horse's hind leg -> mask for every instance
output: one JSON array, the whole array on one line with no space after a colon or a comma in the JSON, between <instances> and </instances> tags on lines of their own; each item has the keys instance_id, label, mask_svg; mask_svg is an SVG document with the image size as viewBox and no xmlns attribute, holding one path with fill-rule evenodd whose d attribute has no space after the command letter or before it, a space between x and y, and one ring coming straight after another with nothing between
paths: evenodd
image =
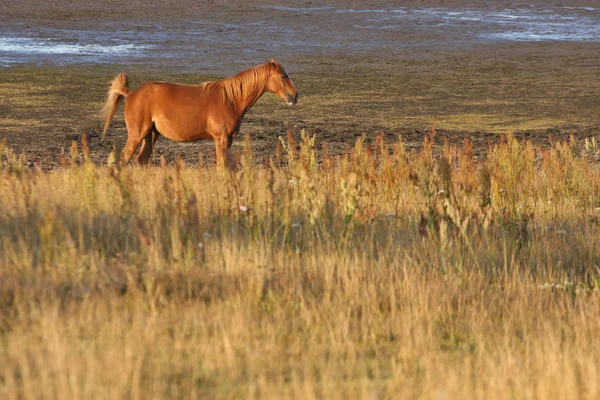
<instances>
[{"instance_id":1,"label":"horse's hind leg","mask_svg":"<svg viewBox=\"0 0 600 400\"><path fill-rule=\"evenodd\" d=\"M124 164L128 163L131 157L139 145L141 141L138 137L132 137L132 135L128 135L127 141L121 153L121 160Z\"/></svg>"},{"instance_id":2,"label":"horse's hind leg","mask_svg":"<svg viewBox=\"0 0 600 400\"><path fill-rule=\"evenodd\" d=\"M128 134L127 141L121 153L121 159L124 164L127 164L142 140L150 134L152 127L151 122L148 126L143 126L142 129L138 129L134 124L129 123L126 116L126 122L128 130Z\"/></svg>"},{"instance_id":3,"label":"horse's hind leg","mask_svg":"<svg viewBox=\"0 0 600 400\"><path fill-rule=\"evenodd\" d=\"M142 147L136 159L139 164L146 164L151 156L154 146L159 136L160 136L156 129L152 129L151 133L146 136L142 141Z\"/></svg>"},{"instance_id":4,"label":"horse's hind leg","mask_svg":"<svg viewBox=\"0 0 600 400\"><path fill-rule=\"evenodd\" d=\"M151 133L144 138L141 143L141 149L139 153L136 158L136 161L140 164L146 164L148 161L152 152L152 141L151 137L152 133Z\"/></svg>"}]
</instances>

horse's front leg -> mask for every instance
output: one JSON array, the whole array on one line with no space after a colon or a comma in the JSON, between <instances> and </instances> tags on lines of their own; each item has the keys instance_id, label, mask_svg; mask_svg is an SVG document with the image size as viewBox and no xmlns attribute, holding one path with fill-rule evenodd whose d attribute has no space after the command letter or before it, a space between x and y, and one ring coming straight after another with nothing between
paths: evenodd
<instances>
[{"instance_id":1,"label":"horse's front leg","mask_svg":"<svg viewBox=\"0 0 600 400\"><path fill-rule=\"evenodd\" d=\"M225 167L229 169L235 168L235 161L234 161L230 151L234 135L223 134L215 138L216 154L217 167Z\"/></svg>"}]
</instances>

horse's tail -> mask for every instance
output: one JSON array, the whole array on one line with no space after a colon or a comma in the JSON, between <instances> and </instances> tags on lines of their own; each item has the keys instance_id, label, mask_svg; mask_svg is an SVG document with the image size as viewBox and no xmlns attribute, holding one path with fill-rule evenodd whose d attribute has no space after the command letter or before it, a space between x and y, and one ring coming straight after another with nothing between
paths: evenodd
<instances>
[{"instance_id":1,"label":"horse's tail","mask_svg":"<svg viewBox=\"0 0 600 400\"><path fill-rule=\"evenodd\" d=\"M125 73L119 73L112 82L109 90L107 100L101 112L101 117L104 122L104 126L102 136L103 137L105 136L115 113L117 107L121 100L129 95L128 78Z\"/></svg>"}]
</instances>

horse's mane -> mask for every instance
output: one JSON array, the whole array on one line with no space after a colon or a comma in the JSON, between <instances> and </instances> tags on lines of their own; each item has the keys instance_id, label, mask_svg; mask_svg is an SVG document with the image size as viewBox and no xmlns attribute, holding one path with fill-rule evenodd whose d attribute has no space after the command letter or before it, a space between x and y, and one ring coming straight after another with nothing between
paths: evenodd
<instances>
[{"instance_id":1,"label":"horse's mane","mask_svg":"<svg viewBox=\"0 0 600 400\"><path fill-rule=\"evenodd\" d=\"M208 83L208 85L213 85L218 83L220 88L220 93L224 101L229 103L235 105L238 99L242 98L246 93L250 93L264 88L267 84L268 76L268 64L263 64L241 72L233 77L226 78L221 81Z\"/></svg>"}]
</instances>

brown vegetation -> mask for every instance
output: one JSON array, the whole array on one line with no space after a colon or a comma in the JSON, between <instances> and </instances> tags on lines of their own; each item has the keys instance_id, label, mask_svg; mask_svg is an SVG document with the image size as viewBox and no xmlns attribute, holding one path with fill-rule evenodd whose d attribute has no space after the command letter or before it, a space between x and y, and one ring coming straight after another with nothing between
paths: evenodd
<instances>
[{"instance_id":1,"label":"brown vegetation","mask_svg":"<svg viewBox=\"0 0 600 400\"><path fill-rule=\"evenodd\" d=\"M379 397L388 398L595 398L599 397L600 357L596 336L600 328L599 264L600 170L586 160L599 156L596 139L590 138L576 152L574 143L560 142L544 150L509 137L488 149L486 157L475 162L469 140L461 147L446 145L436 158L428 137L417 152L406 150L401 139L389 149L382 136L368 146L361 137L347 154L332 158L324 146L319 164L313 138L304 132L298 145L291 134L264 166L256 169L248 139L237 172L188 167L181 161L170 167L124 167L92 164L85 139L81 150L75 144L59 169L48 172L28 169L26 160L3 148L0 176L0 395L15 398L187 398L192 397L317 398Z\"/></svg>"}]
</instances>

